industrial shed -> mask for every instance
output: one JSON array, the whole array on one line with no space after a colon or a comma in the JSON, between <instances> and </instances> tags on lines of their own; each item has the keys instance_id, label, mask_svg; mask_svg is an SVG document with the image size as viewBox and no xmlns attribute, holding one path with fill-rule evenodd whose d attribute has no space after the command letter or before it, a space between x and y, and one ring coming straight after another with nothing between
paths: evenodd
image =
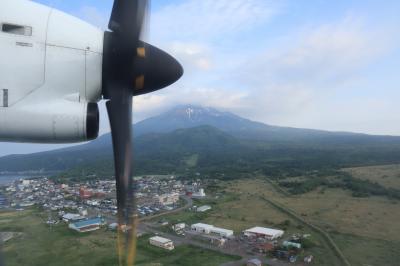
<instances>
[{"instance_id":1,"label":"industrial shed","mask_svg":"<svg viewBox=\"0 0 400 266\"><path fill-rule=\"evenodd\" d=\"M249 237L262 237L271 240L273 240L283 236L284 232L285 231L280 230L262 227L255 227L248 229L243 232L244 234L245 235Z\"/></svg>"},{"instance_id":2,"label":"industrial shed","mask_svg":"<svg viewBox=\"0 0 400 266\"><path fill-rule=\"evenodd\" d=\"M202 233L209 234L217 235L221 237L225 237L227 238L232 236L233 235L233 231L232 230L216 227L215 227L212 225L200 223L199 223L191 225L191 229L194 231Z\"/></svg>"},{"instance_id":3,"label":"industrial shed","mask_svg":"<svg viewBox=\"0 0 400 266\"><path fill-rule=\"evenodd\" d=\"M96 230L100 229L100 225L102 224L101 218L94 218L96 219L91 219L78 222L69 224L69 228L79 232L87 232Z\"/></svg>"},{"instance_id":4,"label":"industrial shed","mask_svg":"<svg viewBox=\"0 0 400 266\"><path fill-rule=\"evenodd\" d=\"M192 230L198 232L208 234L210 233L211 228L213 228L213 226L211 225L200 223L195 223L197 224L193 224L191 227Z\"/></svg>"},{"instance_id":5,"label":"industrial shed","mask_svg":"<svg viewBox=\"0 0 400 266\"><path fill-rule=\"evenodd\" d=\"M156 236L149 238L149 243L154 246L155 246L168 250L173 250L174 248L174 244L172 240L165 238L157 236Z\"/></svg>"}]
</instances>

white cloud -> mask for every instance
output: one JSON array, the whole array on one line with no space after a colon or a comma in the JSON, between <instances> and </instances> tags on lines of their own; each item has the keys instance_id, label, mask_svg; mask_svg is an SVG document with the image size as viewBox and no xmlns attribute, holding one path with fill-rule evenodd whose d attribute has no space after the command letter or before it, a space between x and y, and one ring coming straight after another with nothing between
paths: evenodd
<instances>
[{"instance_id":1,"label":"white cloud","mask_svg":"<svg viewBox=\"0 0 400 266\"><path fill-rule=\"evenodd\" d=\"M152 36L156 36L156 40L181 40L192 41L216 39L225 39L231 34L236 34L240 31L249 29L271 18L277 12L278 8L272 1L264 0L200 0L192 0L188 1L184 1L178 4L169 5L154 13L151 17L152 32Z\"/></svg>"},{"instance_id":2,"label":"white cloud","mask_svg":"<svg viewBox=\"0 0 400 266\"><path fill-rule=\"evenodd\" d=\"M240 73L240 84L246 84L249 94L244 100L249 108L241 113L255 119L274 124L331 129L342 129L351 130L351 127L342 127L345 122L339 123L340 119L354 124L363 116L348 116L340 111L341 117L336 120L338 112L331 102L333 97L341 99L351 107L352 99L362 96L355 93L364 93L357 88L368 85L367 69L377 61L388 55L396 45L396 41L392 36L391 28L372 26L361 20L350 17L346 17L337 22L305 28L298 32L290 34L281 39L275 47L266 51L255 59L247 60L235 73ZM357 102L352 108L364 108L368 103ZM375 108L382 118L389 114L384 110ZM373 120L368 124L372 133L374 126ZM243 71L245 65L248 71Z\"/></svg>"},{"instance_id":3,"label":"white cloud","mask_svg":"<svg viewBox=\"0 0 400 266\"><path fill-rule=\"evenodd\" d=\"M187 75L189 71L207 71L211 69L213 64L211 56L212 57L210 49L205 45L197 43L193 43L187 42L188 43L178 42L174 42L166 49L177 58L184 67Z\"/></svg>"},{"instance_id":4,"label":"white cloud","mask_svg":"<svg viewBox=\"0 0 400 266\"><path fill-rule=\"evenodd\" d=\"M169 106L179 102L190 102L222 108L228 108L239 111L244 115L267 122L281 124L295 124L296 119L300 116L315 111L320 102L328 100L330 95L358 81L362 76L361 71L390 50L389 39L390 35L388 30L377 27L371 27L362 20L348 16L338 21L321 25L303 27L300 31L289 34L277 40L270 40L276 44L254 57L249 51L245 60L235 62L232 68L232 61L223 60L223 58L236 57L236 54L224 54L224 47L212 46L211 41L201 44L194 42L175 42L168 48L184 65L186 72L185 77L180 81L179 86L173 86L165 92L161 92L155 95L164 95L163 99L166 103L158 102L154 105L150 101L146 104L146 98L141 99L143 106L159 109L155 106ZM207 5L212 4L205 0Z\"/></svg>"}]
</instances>

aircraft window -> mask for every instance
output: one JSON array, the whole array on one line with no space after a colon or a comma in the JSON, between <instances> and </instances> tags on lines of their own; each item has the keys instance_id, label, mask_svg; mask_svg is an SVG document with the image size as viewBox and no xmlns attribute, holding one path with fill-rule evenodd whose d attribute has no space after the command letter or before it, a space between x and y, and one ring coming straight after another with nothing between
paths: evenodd
<instances>
[{"instance_id":1,"label":"aircraft window","mask_svg":"<svg viewBox=\"0 0 400 266\"><path fill-rule=\"evenodd\" d=\"M15 34L19 35L32 36L32 27L26 26L17 25L13 24L2 24L2 31L8 33Z\"/></svg>"}]
</instances>

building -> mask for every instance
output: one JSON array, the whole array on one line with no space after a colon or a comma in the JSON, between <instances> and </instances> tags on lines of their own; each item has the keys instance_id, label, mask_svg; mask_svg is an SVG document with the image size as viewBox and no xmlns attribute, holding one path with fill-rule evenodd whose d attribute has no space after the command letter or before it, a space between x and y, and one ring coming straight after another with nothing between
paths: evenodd
<instances>
[{"instance_id":1,"label":"building","mask_svg":"<svg viewBox=\"0 0 400 266\"><path fill-rule=\"evenodd\" d=\"M169 194L165 194L157 196L156 197L157 202L161 205L165 206L167 205L171 205L177 203L179 200L179 194L177 193L171 193Z\"/></svg>"},{"instance_id":2,"label":"building","mask_svg":"<svg viewBox=\"0 0 400 266\"><path fill-rule=\"evenodd\" d=\"M80 198L83 199L88 199L92 197L93 195L93 194L92 190L87 189L83 187L81 187L79 191Z\"/></svg>"},{"instance_id":3,"label":"building","mask_svg":"<svg viewBox=\"0 0 400 266\"><path fill-rule=\"evenodd\" d=\"M154 246L155 246L168 250L172 250L174 249L174 245L172 240L165 238L157 236L156 236L149 238L149 243Z\"/></svg>"},{"instance_id":4,"label":"building","mask_svg":"<svg viewBox=\"0 0 400 266\"><path fill-rule=\"evenodd\" d=\"M88 213L87 209L80 209L79 212L81 216L87 216L88 214Z\"/></svg>"},{"instance_id":5,"label":"building","mask_svg":"<svg viewBox=\"0 0 400 266\"><path fill-rule=\"evenodd\" d=\"M302 249L301 248L301 244L299 243L287 241L283 241L282 245L285 247L292 248Z\"/></svg>"},{"instance_id":6,"label":"building","mask_svg":"<svg viewBox=\"0 0 400 266\"><path fill-rule=\"evenodd\" d=\"M248 229L243 232L245 236L250 237L260 237L265 238L271 240L273 240L283 236L284 232L285 231L275 229L260 227L255 227Z\"/></svg>"},{"instance_id":7,"label":"building","mask_svg":"<svg viewBox=\"0 0 400 266\"><path fill-rule=\"evenodd\" d=\"M210 234L211 230L211 229L215 226L201 223L195 223L197 224L193 224L191 227L192 230L200 233Z\"/></svg>"},{"instance_id":8,"label":"building","mask_svg":"<svg viewBox=\"0 0 400 266\"><path fill-rule=\"evenodd\" d=\"M78 221L84 219L84 217L79 214L67 213L62 216L63 221L67 222L74 221Z\"/></svg>"},{"instance_id":9,"label":"building","mask_svg":"<svg viewBox=\"0 0 400 266\"><path fill-rule=\"evenodd\" d=\"M210 234L218 235L218 236L227 238L233 236L233 234L234 234L232 230L231 230L217 227L213 227L211 230Z\"/></svg>"},{"instance_id":10,"label":"building","mask_svg":"<svg viewBox=\"0 0 400 266\"><path fill-rule=\"evenodd\" d=\"M251 259L247 261L246 266L262 266L262 263L259 259L255 258L253 259Z\"/></svg>"},{"instance_id":11,"label":"building","mask_svg":"<svg viewBox=\"0 0 400 266\"><path fill-rule=\"evenodd\" d=\"M25 180L22 180L22 185L26 186L30 185L30 183L31 181L27 179L23 179Z\"/></svg>"},{"instance_id":12,"label":"building","mask_svg":"<svg viewBox=\"0 0 400 266\"><path fill-rule=\"evenodd\" d=\"M198 224L193 224L191 227L192 230L201 233L215 235L222 237L228 238L234 235L232 230L216 227L215 227L212 225L205 224L201 223L196 223Z\"/></svg>"},{"instance_id":13,"label":"building","mask_svg":"<svg viewBox=\"0 0 400 266\"><path fill-rule=\"evenodd\" d=\"M211 210L211 206L207 205L205 205L200 207L199 207L195 210L198 212L205 212L209 210Z\"/></svg>"},{"instance_id":14,"label":"building","mask_svg":"<svg viewBox=\"0 0 400 266\"><path fill-rule=\"evenodd\" d=\"M195 198L202 198L206 197L206 195L204 191L204 189L200 188L202 189L200 189L196 192L192 193L192 197Z\"/></svg>"},{"instance_id":15,"label":"building","mask_svg":"<svg viewBox=\"0 0 400 266\"><path fill-rule=\"evenodd\" d=\"M94 231L100 229L100 227L102 223L101 218L93 218L95 219L91 219L78 222L69 224L69 228L79 232L85 232Z\"/></svg>"},{"instance_id":16,"label":"building","mask_svg":"<svg viewBox=\"0 0 400 266\"><path fill-rule=\"evenodd\" d=\"M184 223L179 223L174 225L173 224L172 228L175 232L179 231L183 231L186 227L186 224Z\"/></svg>"},{"instance_id":17,"label":"building","mask_svg":"<svg viewBox=\"0 0 400 266\"><path fill-rule=\"evenodd\" d=\"M115 231L113 230L117 230L118 226L118 223L112 223L108 225L108 229L111 230Z\"/></svg>"}]
</instances>

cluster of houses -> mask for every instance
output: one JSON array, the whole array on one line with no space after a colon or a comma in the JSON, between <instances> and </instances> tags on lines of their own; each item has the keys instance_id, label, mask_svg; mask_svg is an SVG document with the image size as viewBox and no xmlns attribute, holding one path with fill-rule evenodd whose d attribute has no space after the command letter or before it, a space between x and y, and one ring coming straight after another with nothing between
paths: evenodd
<instances>
[{"instance_id":1,"label":"cluster of houses","mask_svg":"<svg viewBox=\"0 0 400 266\"><path fill-rule=\"evenodd\" d=\"M91 205L112 211L115 207L115 200L108 202L102 201L106 196L115 194L115 182L103 180L89 183L61 184L57 184L47 178L40 178L36 179L28 179L15 181L13 184L5 188L5 196L7 197L11 207L19 208L23 208L34 205L41 206L46 210L57 211L65 209L73 209L77 210L86 206Z\"/></svg>"},{"instance_id":2,"label":"cluster of houses","mask_svg":"<svg viewBox=\"0 0 400 266\"><path fill-rule=\"evenodd\" d=\"M70 184L58 184L47 178L38 178L36 179L30 179L18 180L5 188L4 193L6 199L3 203L4 206L6 201L10 208L21 209L35 205L43 207L45 210L58 211L67 209L78 210L84 208L88 208L100 214L116 214L117 211L116 202L115 180L99 180L84 182L78 182ZM199 184L188 181L183 182L176 179L175 176L144 176L135 178L136 195L139 215L149 215L164 210L171 210L177 206L180 196L189 190L197 189ZM200 189L200 194L205 195L204 190Z\"/></svg>"},{"instance_id":3,"label":"cluster of houses","mask_svg":"<svg viewBox=\"0 0 400 266\"><path fill-rule=\"evenodd\" d=\"M117 214L115 180L97 180L64 184L59 184L48 178L25 179L16 180L8 186L3 188L3 193L1 199L2 206L19 210L35 205L42 208L50 213L58 212L58 218L49 217L46 223L50 225L57 223L62 220L69 223L69 228L81 232L91 231L99 228L100 222L99 217L113 216ZM173 176L144 176L142 177L135 177L135 193L137 200L137 211L139 216L145 216L176 208L179 204L180 196L184 194L188 191L196 191L205 196L204 189L199 190L199 183L195 183L188 181L183 182L178 180Z\"/></svg>"}]
</instances>

